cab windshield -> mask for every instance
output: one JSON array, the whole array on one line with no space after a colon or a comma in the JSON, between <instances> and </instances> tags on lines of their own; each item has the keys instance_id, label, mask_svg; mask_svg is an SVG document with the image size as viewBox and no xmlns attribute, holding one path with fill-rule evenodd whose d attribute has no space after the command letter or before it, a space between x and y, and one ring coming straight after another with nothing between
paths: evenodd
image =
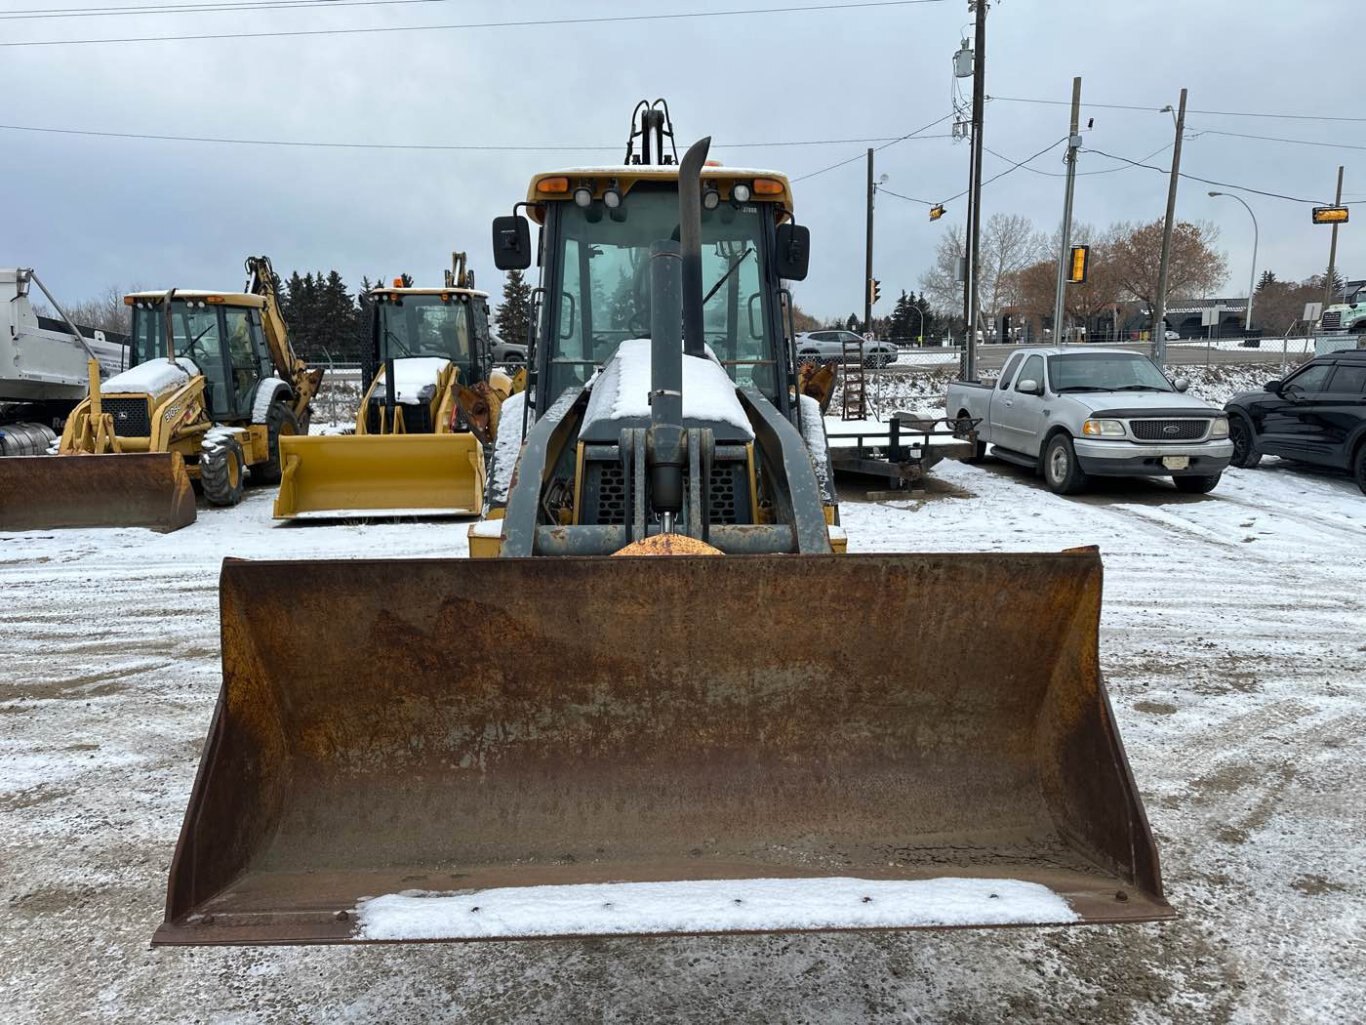
<instances>
[{"instance_id":1,"label":"cab windshield","mask_svg":"<svg viewBox=\"0 0 1366 1025\"><path fill-rule=\"evenodd\" d=\"M1049 371L1053 392L1058 393L1096 391L1148 391L1171 392L1175 389L1153 362L1141 354L1119 353L1070 353L1051 356L1049 360Z\"/></svg>"},{"instance_id":2,"label":"cab windshield","mask_svg":"<svg viewBox=\"0 0 1366 1025\"><path fill-rule=\"evenodd\" d=\"M558 309L551 309L550 395L586 382L594 367L606 361L624 340L650 336L650 252L653 242L679 238L678 197L674 187L642 184L629 191L616 211L606 211L600 201L585 209L573 204L559 204L559 265L563 268ZM755 384L771 396L774 389L774 352L769 339L769 305L765 298L766 262L764 243L765 219L772 216L764 205L722 203L717 209L702 212L702 266L705 342L739 384Z\"/></svg>"},{"instance_id":3,"label":"cab windshield","mask_svg":"<svg viewBox=\"0 0 1366 1025\"><path fill-rule=\"evenodd\" d=\"M174 339L174 355L193 358L197 363L209 356L215 361L221 360L221 346L219 316L219 307L187 301L173 301L172 306L172 327ZM131 364L135 365L166 356L166 329L162 303L153 306L133 307L133 318Z\"/></svg>"},{"instance_id":4,"label":"cab windshield","mask_svg":"<svg viewBox=\"0 0 1366 1025\"><path fill-rule=\"evenodd\" d=\"M392 298L385 296L379 306L380 349L382 358L439 357L466 365L470 362L471 336L468 303L453 297L443 301L441 294L427 295L402 295Z\"/></svg>"}]
</instances>

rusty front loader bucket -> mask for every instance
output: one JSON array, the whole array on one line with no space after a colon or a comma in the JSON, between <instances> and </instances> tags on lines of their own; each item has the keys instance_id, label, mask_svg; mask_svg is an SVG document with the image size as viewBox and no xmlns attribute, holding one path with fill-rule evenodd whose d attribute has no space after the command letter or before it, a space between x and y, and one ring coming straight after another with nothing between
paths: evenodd
<instances>
[{"instance_id":1,"label":"rusty front loader bucket","mask_svg":"<svg viewBox=\"0 0 1366 1025\"><path fill-rule=\"evenodd\" d=\"M172 532L195 522L196 516L195 494L180 453L119 453L100 455L14 457L0 459L0 530L12 531L91 527L144 527L160 532Z\"/></svg>"},{"instance_id":2,"label":"rusty front loader bucket","mask_svg":"<svg viewBox=\"0 0 1366 1025\"><path fill-rule=\"evenodd\" d=\"M423 434L281 437L282 480L273 513L276 519L418 516L479 516L482 509L485 475L482 446L471 434L423 435Z\"/></svg>"},{"instance_id":3,"label":"rusty front loader bucket","mask_svg":"<svg viewBox=\"0 0 1366 1025\"><path fill-rule=\"evenodd\" d=\"M1155 850L1097 668L1100 557L1083 551L1057 554L778 556L225 563L220 584L224 683L171 870L166 917L154 942L175 944L333 942L1138 921L1168 917Z\"/></svg>"}]
</instances>

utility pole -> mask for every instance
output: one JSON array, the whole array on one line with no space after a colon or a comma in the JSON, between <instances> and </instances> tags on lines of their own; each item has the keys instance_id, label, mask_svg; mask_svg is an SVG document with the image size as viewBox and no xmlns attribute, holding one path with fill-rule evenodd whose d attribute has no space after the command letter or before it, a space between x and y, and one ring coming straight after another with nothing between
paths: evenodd
<instances>
[{"instance_id":1,"label":"utility pole","mask_svg":"<svg viewBox=\"0 0 1366 1025\"><path fill-rule=\"evenodd\" d=\"M1339 225L1335 222L1332 226L1329 261L1325 283L1323 306L1325 312L1335 301L1334 289L1335 267ZM1335 206L1340 207L1342 202L1344 167L1339 165L1338 171Z\"/></svg>"},{"instance_id":2,"label":"utility pole","mask_svg":"<svg viewBox=\"0 0 1366 1025\"><path fill-rule=\"evenodd\" d=\"M970 207L967 244L968 310L964 365L964 379L973 381L976 376L976 332L980 306L980 286L978 269L980 262L981 210L980 212L985 91L986 19L989 0L969 0L969 10L975 11L974 74L972 117Z\"/></svg>"},{"instance_id":3,"label":"utility pole","mask_svg":"<svg viewBox=\"0 0 1366 1025\"><path fill-rule=\"evenodd\" d=\"M874 236L874 203L876 184L874 178L874 148L867 148L867 203L866 226L866 268L864 298L865 302L864 334L872 333L873 277L874 273L873 260Z\"/></svg>"},{"instance_id":4,"label":"utility pole","mask_svg":"<svg viewBox=\"0 0 1366 1025\"><path fill-rule=\"evenodd\" d=\"M1067 171L1064 207L1053 319L1054 343L1061 345L1064 337L1065 291L1068 275L1077 155L1081 144L1080 130L1081 78L1075 77L1073 83L1069 144L1066 157Z\"/></svg>"},{"instance_id":5,"label":"utility pole","mask_svg":"<svg viewBox=\"0 0 1366 1025\"><path fill-rule=\"evenodd\" d=\"M1165 321L1171 248L1175 220L1175 211L1180 171L1180 163L1187 105L1187 89L1183 88L1180 93L1179 110L1177 114L1175 139L1161 255L1157 293L1152 312L1152 330L1151 353L1160 368L1165 365L1166 350Z\"/></svg>"}]
</instances>

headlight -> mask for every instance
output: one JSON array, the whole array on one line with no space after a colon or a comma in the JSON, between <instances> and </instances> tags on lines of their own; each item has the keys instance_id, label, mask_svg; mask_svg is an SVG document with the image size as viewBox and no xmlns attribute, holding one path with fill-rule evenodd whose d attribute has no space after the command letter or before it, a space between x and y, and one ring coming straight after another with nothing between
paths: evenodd
<instances>
[{"instance_id":1,"label":"headlight","mask_svg":"<svg viewBox=\"0 0 1366 1025\"><path fill-rule=\"evenodd\" d=\"M1210 439L1225 439L1229 437L1229 420L1225 417L1214 419L1211 426L1210 435Z\"/></svg>"},{"instance_id":2,"label":"headlight","mask_svg":"<svg viewBox=\"0 0 1366 1025\"><path fill-rule=\"evenodd\" d=\"M1125 429L1122 421L1105 419L1089 419L1083 423L1082 433L1089 437L1125 437Z\"/></svg>"}]
</instances>

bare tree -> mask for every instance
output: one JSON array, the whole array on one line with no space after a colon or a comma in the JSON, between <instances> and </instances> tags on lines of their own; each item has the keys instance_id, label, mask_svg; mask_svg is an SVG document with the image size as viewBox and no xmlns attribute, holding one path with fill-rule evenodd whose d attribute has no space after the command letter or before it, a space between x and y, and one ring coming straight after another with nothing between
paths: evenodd
<instances>
[{"instance_id":1,"label":"bare tree","mask_svg":"<svg viewBox=\"0 0 1366 1025\"><path fill-rule=\"evenodd\" d=\"M96 296L72 303L62 302L62 309L77 326L124 334L131 330L131 309L123 302L126 292L139 291L135 285L126 290L109 286ZM44 304L36 304L35 308L43 316L55 317L56 313Z\"/></svg>"},{"instance_id":2,"label":"bare tree","mask_svg":"<svg viewBox=\"0 0 1366 1025\"><path fill-rule=\"evenodd\" d=\"M1178 222L1174 227L1169 265L1168 292L1170 298L1197 298L1207 296L1218 288L1227 276L1227 258L1213 247L1219 235L1216 227L1207 223ZM1163 222L1159 220L1145 225L1119 224L1115 226L1111 254L1117 280L1125 293L1151 307L1157 297L1163 230Z\"/></svg>"},{"instance_id":3,"label":"bare tree","mask_svg":"<svg viewBox=\"0 0 1366 1025\"><path fill-rule=\"evenodd\" d=\"M983 225L978 273L981 310L987 320L994 320L1004 307L1016 301L1016 277L1025 268L1044 257L1047 250L1047 240L1027 217L997 213ZM965 239L962 227L953 224L941 238L937 248L935 264L920 277L921 289L935 310L947 314L962 313L963 287L958 279L960 263L965 253Z\"/></svg>"}]
</instances>

